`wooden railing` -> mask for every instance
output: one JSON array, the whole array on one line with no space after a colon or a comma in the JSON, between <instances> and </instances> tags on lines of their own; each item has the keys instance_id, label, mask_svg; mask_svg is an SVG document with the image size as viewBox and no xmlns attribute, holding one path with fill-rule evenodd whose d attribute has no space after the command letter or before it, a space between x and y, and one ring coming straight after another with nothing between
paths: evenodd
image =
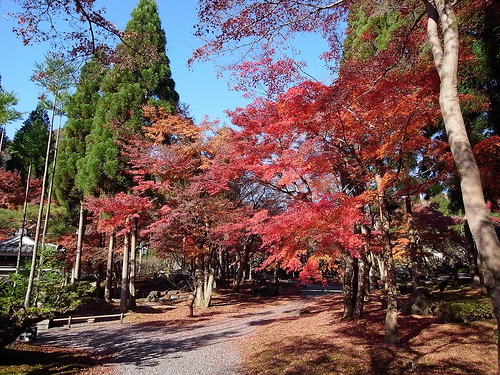
<instances>
[{"instance_id":1,"label":"wooden railing","mask_svg":"<svg viewBox=\"0 0 500 375\"><path fill-rule=\"evenodd\" d=\"M71 329L71 323L77 321L85 321L89 323L93 323L98 319L120 318L120 323L123 323L123 320L126 314L127 313L121 313L119 314L98 315L92 316L70 316L61 318L57 318L51 319L51 322L63 322L67 321L67 327Z\"/></svg>"}]
</instances>

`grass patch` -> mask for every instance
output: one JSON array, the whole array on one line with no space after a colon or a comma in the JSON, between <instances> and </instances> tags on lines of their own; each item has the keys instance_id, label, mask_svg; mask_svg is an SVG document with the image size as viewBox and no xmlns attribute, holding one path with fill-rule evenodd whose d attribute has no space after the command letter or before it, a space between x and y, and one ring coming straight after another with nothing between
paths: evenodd
<instances>
[{"instance_id":1,"label":"grass patch","mask_svg":"<svg viewBox=\"0 0 500 375\"><path fill-rule=\"evenodd\" d=\"M462 298L440 302L437 307L436 316L440 321L446 323L446 322L465 323L473 321L490 320L494 318L493 307L489 297L475 296L474 297Z\"/></svg>"}]
</instances>

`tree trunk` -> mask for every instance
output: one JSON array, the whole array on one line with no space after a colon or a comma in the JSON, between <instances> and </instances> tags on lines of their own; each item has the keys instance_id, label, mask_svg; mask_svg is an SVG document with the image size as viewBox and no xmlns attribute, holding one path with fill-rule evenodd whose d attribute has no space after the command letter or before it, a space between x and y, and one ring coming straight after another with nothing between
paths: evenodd
<instances>
[{"instance_id":1,"label":"tree trunk","mask_svg":"<svg viewBox=\"0 0 500 375\"><path fill-rule=\"evenodd\" d=\"M357 288L354 307L353 316L354 319L358 319L362 317L364 308L365 293L366 287L365 289L365 285L367 278L368 268L367 263L368 263L366 258L363 254L358 260L358 264L357 269L358 267L357 278Z\"/></svg>"},{"instance_id":2,"label":"tree trunk","mask_svg":"<svg viewBox=\"0 0 500 375\"><path fill-rule=\"evenodd\" d=\"M234 280L232 291L234 292L238 292L243 280L243 277L248 265L250 250L253 239L248 237L245 241L243 251L243 257L239 256L238 268L236 276Z\"/></svg>"},{"instance_id":3,"label":"tree trunk","mask_svg":"<svg viewBox=\"0 0 500 375\"><path fill-rule=\"evenodd\" d=\"M428 16L427 35L441 83L439 101L451 151L458 171L466 217L478 251L479 259L479 267L484 279L484 284L492 300L497 323L500 327L500 243L490 218L490 213L486 206L478 167L468 137L459 102L457 84L458 61L459 51L459 37L457 20L452 7L452 0L435 0L432 5L428 0L423 0ZM442 41L440 37L438 25L439 20L441 24ZM500 345L498 345L498 362L500 365Z\"/></svg>"},{"instance_id":4,"label":"tree trunk","mask_svg":"<svg viewBox=\"0 0 500 375\"><path fill-rule=\"evenodd\" d=\"M20 238L18 248L16 264L16 274L19 272L20 266L22 246L22 243L24 235L26 223L27 205L30 185L31 175L32 164L30 164L28 169L28 173L25 192L23 208L23 215L21 228L20 233Z\"/></svg>"},{"instance_id":5,"label":"tree trunk","mask_svg":"<svg viewBox=\"0 0 500 375\"><path fill-rule=\"evenodd\" d=\"M54 154L53 161L52 170L47 197L47 206L44 223L42 234L42 248L45 244L46 236L50 216L51 202L54 180L55 176L59 144L61 131L61 125L62 117L61 115L58 128L55 146L54 149ZM55 109L53 107L53 112Z\"/></svg>"},{"instance_id":6,"label":"tree trunk","mask_svg":"<svg viewBox=\"0 0 500 375\"><path fill-rule=\"evenodd\" d=\"M137 232L137 220L133 218L133 226L131 234L130 249L130 286L129 290L130 292L129 299L129 303L128 305L130 309L136 308L136 291L135 284L136 254Z\"/></svg>"},{"instance_id":7,"label":"tree trunk","mask_svg":"<svg viewBox=\"0 0 500 375\"><path fill-rule=\"evenodd\" d=\"M114 234L111 234L109 240L109 244L107 257L106 274L106 280L104 296L106 302L108 303L112 302L112 289L113 271L112 269L113 265L113 261L114 239Z\"/></svg>"},{"instance_id":8,"label":"tree trunk","mask_svg":"<svg viewBox=\"0 0 500 375\"><path fill-rule=\"evenodd\" d=\"M374 255L374 256L376 260L379 271L380 279L381 283L383 283L385 289L387 289L387 270L384 257L379 254Z\"/></svg>"},{"instance_id":9,"label":"tree trunk","mask_svg":"<svg viewBox=\"0 0 500 375\"><path fill-rule=\"evenodd\" d=\"M369 255L371 265L369 273L370 283L372 287L373 288L378 290L379 289L378 282L378 277L376 273L375 262L376 264L376 258L375 256L371 251Z\"/></svg>"},{"instance_id":10,"label":"tree trunk","mask_svg":"<svg viewBox=\"0 0 500 375\"><path fill-rule=\"evenodd\" d=\"M83 242L83 238L85 230L84 209L82 201L80 205L79 222L77 238L77 244L75 261L74 270L72 277L71 283L73 283L80 280L81 274L81 255Z\"/></svg>"},{"instance_id":11,"label":"tree trunk","mask_svg":"<svg viewBox=\"0 0 500 375\"><path fill-rule=\"evenodd\" d=\"M124 237L122 268L121 290L120 297L120 312L122 313L127 310L129 293L129 255L130 251L129 250L130 245L129 242L129 235L127 232Z\"/></svg>"},{"instance_id":12,"label":"tree trunk","mask_svg":"<svg viewBox=\"0 0 500 375\"><path fill-rule=\"evenodd\" d=\"M43 214L44 201L49 163L50 153L50 148L52 140L52 133L53 125L54 111L52 111L51 119L49 129L49 135L47 143L47 148L45 161L44 170L42 181L41 196L39 205L39 209L37 218L36 231L32 253L32 257L30 271L26 293L24 303L24 307L27 308L30 306L30 302L33 286L35 271L37 256L39 238ZM56 96L54 96L54 104L56 100Z\"/></svg>"},{"instance_id":13,"label":"tree trunk","mask_svg":"<svg viewBox=\"0 0 500 375\"><path fill-rule=\"evenodd\" d=\"M386 282L387 304L387 309L385 321L385 343L390 346L395 346L399 345L399 339L397 329L397 309L396 288L396 284L393 261L392 248L389 235L390 227L387 210L385 202L385 194L381 176L376 174L376 181L378 194L380 221L380 228L382 240L382 244L384 251L384 260L386 271Z\"/></svg>"},{"instance_id":14,"label":"tree trunk","mask_svg":"<svg viewBox=\"0 0 500 375\"><path fill-rule=\"evenodd\" d=\"M370 286L373 282L374 278L376 280L374 276L373 268L372 264L373 264L372 260L373 258L370 251L371 235L371 230L367 225L363 224L361 226L361 232L365 238L363 259L364 257L364 268L365 266L364 275L365 279L363 284L364 286L364 301L368 301L370 298Z\"/></svg>"},{"instance_id":15,"label":"tree trunk","mask_svg":"<svg viewBox=\"0 0 500 375\"><path fill-rule=\"evenodd\" d=\"M4 137L6 126L6 124L5 123L2 127L2 129L0 137L0 162L2 162L3 161L2 156L2 152Z\"/></svg>"},{"instance_id":16,"label":"tree trunk","mask_svg":"<svg viewBox=\"0 0 500 375\"><path fill-rule=\"evenodd\" d=\"M477 250L474 243L473 237L468 224L468 220L464 220L464 228L465 236L467 244L467 252L468 258L469 270L471 277L471 287L480 287L483 283L482 276L479 271L478 262L478 258Z\"/></svg>"},{"instance_id":17,"label":"tree trunk","mask_svg":"<svg viewBox=\"0 0 500 375\"><path fill-rule=\"evenodd\" d=\"M197 306L201 306L204 298L204 279L203 281L204 274L202 270L198 269L195 272L195 300L194 305Z\"/></svg>"},{"instance_id":18,"label":"tree trunk","mask_svg":"<svg viewBox=\"0 0 500 375\"><path fill-rule=\"evenodd\" d=\"M206 281L205 280L204 294L203 298L202 307L206 308L210 307L213 294L214 287L215 281L215 273L213 267L209 267L209 268L206 273L205 277Z\"/></svg>"},{"instance_id":19,"label":"tree trunk","mask_svg":"<svg viewBox=\"0 0 500 375\"><path fill-rule=\"evenodd\" d=\"M419 274L417 254L416 237L416 232L413 218L411 200L409 195L404 196L405 202L407 220L408 238L408 247L411 265L412 285L413 289L416 289L419 285L419 280L420 276Z\"/></svg>"},{"instance_id":20,"label":"tree trunk","mask_svg":"<svg viewBox=\"0 0 500 375\"><path fill-rule=\"evenodd\" d=\"M343 298L343 319L352 319L354 315L353 296L353 283L354 267L354 263L353 258L348 255L344 255L343 258L343 286L342 290Z\"/></svg>"}]
</instances>

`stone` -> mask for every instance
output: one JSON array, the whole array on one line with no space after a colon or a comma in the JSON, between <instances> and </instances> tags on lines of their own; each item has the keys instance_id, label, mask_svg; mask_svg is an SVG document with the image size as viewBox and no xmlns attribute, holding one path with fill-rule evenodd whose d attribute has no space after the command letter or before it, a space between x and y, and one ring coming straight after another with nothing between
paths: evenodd
<instances>
[{"instance_id":1,"label":"stone","mask_svg":"<svg viewBox=\"0 0 500 375\"><path fill-rule=\"evenodd\" d=\"M151 302L158 302L158 301L161 296L161 292L159 291L151 291L148 296L147 295L146 301Z\"/></svg>"},{"instance_id":2,"label":"stone","mask_svg":"<svg viewBox=\"0 0 500 375\"><path fill-rule=\"evenodd\" d=\"M424 287L417 287L409 296L407 301L405 305L404 312L409 314L416 315L431 315L431 307L430 298L428 290Z\"/></svg>"}]
</instances>

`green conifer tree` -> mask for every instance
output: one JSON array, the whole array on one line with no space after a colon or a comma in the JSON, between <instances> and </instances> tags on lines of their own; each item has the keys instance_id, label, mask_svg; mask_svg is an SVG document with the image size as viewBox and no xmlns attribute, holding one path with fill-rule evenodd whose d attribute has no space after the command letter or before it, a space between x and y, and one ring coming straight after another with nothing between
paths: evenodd
<instances>
[{"instance_id":1,"label":"green conifer tree","mask_svg":"<svg viewBox=\"0 0 500 375\"><path fill-rule=\"evenodd\" d=\"M67 115L68 119L63 129L63 135L61 141L59 157L55 177L55 190L58 201L62 203L71 214L75 214L83 197L83 191L76 186L75 179L77 172L77 165L80 160L85 157L86 149L86 137L90 134L96 110L97 105L101 97L100 92L100 87L102 79L107 69L99 59L95 57L83 66L80 73L80 79L76 91L71 97L66 107Z\"/></svg>"},{"instance_id":2,"label":"green conifer tree","mask_svg":"<svg viewBox=\"0 0 500 375\"><path fill-rule=\"evenodd\" d=\"M16 132L14 138L7 149L11 155L11 159L7 163L7 168L11 170L18 170L23 177L27 177L27 171L32 164L32 172L35 177L41 177L43 173L45 160L46 151L49 134L49 127L50 121L47 112L39 106L32 111L24 122L22 127Z\"/></svg>"},{"instance_id":3,"label":"green conifer tree","mask_svg":"<svg viewBox=\"0 0 500 375\"><path fill-rule=\"evenodd\" d=\"M161 25L156 0L140 0L137 6L131 14L132 18L126 26L123 42L118 45L116 51L116 61L113 67L103 79L101 86L102 97L99 102L94 119L91 132L87 138L87 149L86 156L78 165L78 173L76 179L77 186L88 194L111 193L126 191L130 184L125 174L126 162L120 155L120 147L117 141L123 141L130 137L142 136L142 126L147 126L148 122L143 116L142 107L147 104L161 106L174 114L176 110L179 97L175 90L168 59L165 53L166 37Z\"/></svg>"}]
</instances>

